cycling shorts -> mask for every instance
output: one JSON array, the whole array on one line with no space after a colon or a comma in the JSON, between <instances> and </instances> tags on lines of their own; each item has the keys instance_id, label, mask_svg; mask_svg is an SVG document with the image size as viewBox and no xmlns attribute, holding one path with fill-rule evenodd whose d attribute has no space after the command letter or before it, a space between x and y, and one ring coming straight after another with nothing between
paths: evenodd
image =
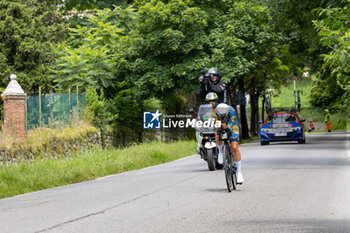
<instances>
[{"instance_id":1,"label":"cycling shorts","mask_svg":"<svg viewBox=\"0 0 350 233\"><path fill-rule=\"evenodd\" d=\"M239 142L239 133L235 133L231 131L227 133L229 134L229 141L232 142ZM218 132L219 130L217 130L216 133L219 134L219 132Z\"/></svg>"}]
</instances>

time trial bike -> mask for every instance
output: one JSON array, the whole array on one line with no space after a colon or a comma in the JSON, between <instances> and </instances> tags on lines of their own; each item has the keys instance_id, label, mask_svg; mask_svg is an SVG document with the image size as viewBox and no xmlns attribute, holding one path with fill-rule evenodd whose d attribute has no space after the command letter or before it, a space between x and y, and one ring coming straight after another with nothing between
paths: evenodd
<instances>
[{"instance_id":1,"label":"time trial bike","mask_svg":"<svg viewBox=\"0 0 350 233\"><path fill-rule=\"evenodd\" d=\"M237 184L236 171L236 167L233 160L233 154L229 139L230 130L228 128L226 129L221 129L217 131L219 136L219 140L217 141L223 141L224 144L223 148L224 160L223 158L225 177L228 191L231 192L232 190L236 190Z\"/></svg>"}]
</instances>

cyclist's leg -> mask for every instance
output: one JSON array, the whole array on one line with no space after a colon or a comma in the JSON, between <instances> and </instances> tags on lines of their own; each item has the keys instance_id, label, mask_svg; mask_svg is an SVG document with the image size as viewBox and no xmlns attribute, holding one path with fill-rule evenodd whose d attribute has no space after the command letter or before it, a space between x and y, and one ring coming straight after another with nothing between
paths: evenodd
<instances>
[{"instance_id":1,"label":"cyclist's leg","mask_svg":"<svg viewBox=\"0 0 350 233\"><path fill-rule=\"evenodd\" d=\"M218 162L219 164L223 164L223 141L219 141L219 136L216 130L215 131L215 136L217 143L217 147L219 152L218 155Z\"/></svg>"},{"instance_id":2,"label":"cyclist's leg","mask_svg":"<svg viewBox=\"0 0 350 233\"><path fill-rule=\"evenodd\" d=\"M238 144L239 140L239 133L230 132L230 142L232 150L232 151L234 154L234 161L236 162L241 160L241 155Z\"/></svg>"},{"instance_id":3,"label":"cyclist's leg","mask_svg":"<svg viewBox=\"0 0 350 233\"><path fill-rule=\"evenodd\" d=\"M234 160L235 162L240 161L241 161L241 155L238 144L238 141L231 141L231 146L234 156Z\"/></svg>"},{"instance_id":4,"label":"cyclist's leg","mask_svg":"<svg viewBox=\"0 0 350 233\"><path fill-rule=\"evenodd\" d=\"M242 184L244 180L241 170L241 154L240 152L238 143L239 139L239 135L232 133L230 138L230 142L232 150L234 154L234 160L236 168L237 182L238 184Z\"/></svg>"}]
</instances>

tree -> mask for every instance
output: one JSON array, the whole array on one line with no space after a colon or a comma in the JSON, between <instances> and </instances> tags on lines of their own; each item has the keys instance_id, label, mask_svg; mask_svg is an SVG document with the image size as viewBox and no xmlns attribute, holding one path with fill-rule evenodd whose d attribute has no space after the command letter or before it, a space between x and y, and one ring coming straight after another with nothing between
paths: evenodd
<instances>
[{"instance_id":1,"label":"tree","mask_svg":"<svg viewBox=\"0 0 350 233\"><path fill-rule=\"evenodd\" d=\"M62 41L65 37L65 25L60 14L56 9L56 5L57 1L21 0L12 1L0 0L0 75L1 79L0 84L1 87L6 87L9 81L9 77L11 73L17 73L18 80L25 92L30 93L36 93L40 85L44 92L48 92L51 88L52 81L48 77L49 73L48 64L52 62L53 58L50 54L50 44L54 44Z\"/></svg>"},{"instance_id":2,"label":"tree","mask_svg":"<svg viewBox=\"0 0 350 233\"><path fill-rule=\"evenodd\" d=\"M337 49L337 45L346 47L347 35L348 27L347 23L349 14L349 2L341 0L325 1L303 1L299 0L285 1L280 0L276 1L270 0L269 4L278 27L289 39L289 50L294 57L293 73L308 65L317 75L317 79L313 84L311 99L313 105L326 108L341 109L346 105L344 101L350 99L345 90L348 85L346 77L349 77L348 73L343 73L344 67L348 67L346 49Z\"/></svg>"},{"instance_id":3,"label":"tree","mask_svg":"<svg viewBox=\"0 0 350 233\"><path fill-rule=\"evenodd\" d=\"M140 40L139 59L136 67L138 68L135 81L143 87L140 91L145 95L149 94L158 96L162 96L170 90L179 89L188 90L197 83L198 71L204 67L217 67L223 75L223 80L227 83L232 104L238 88L243 94L254 77L256 82L253 93L260 93L256 88L265 88L268 83L273 83L278 87L280 78L288 68L284 63L285 54L280 54L279 49L285 52L282 45L285 41L282 35L274 32L272 20L267 7L257 2L252 3L227 1L223 2L211 1L201 2L200 8L196 7L199 1L149 1L139 1L140 26L137 33ZM247 125L243 121L243 137L249 137ZM255 94L253 101L257 101L260 94ZM242 115L245 116L245 108L242 106ZM257 104L253 111L257 112ZM268 73L267 69L274 69Z\"/></svg>"},{"instance_id":4,"label":"tree","mask_svg":"<svg viewBox=\"0 0 350 233\"><path fill-rule=\"evenodd\" d=\"M105 0L101 1L91 0L66 0L64 1L63 2L63 8L65 11L76 10L82 11L86 10L97 9L103 9L101 10L108 8L113 10L114 6L119 6L126 7L133 1L127 0Z\"/></svg>"},{"instance_id":5,"label":"tree","mask_svg":"<svg viewBox=\"0 0 350 233\"><path fill-rule=\"evenodd\" d=\"M227 14L222 19L223 24L222 29L218 29L212 32L213 44L213 58L216 63L220 64L220 67L226 75L225 79L228 83L231 94L231 102L234 102L235 89L239 89L243 93L248 89L251 96L251 131L252 135L256 135L259 118L258 115L258 100L262 91L271 86L278 88L281 83L281 76L285 75L289 68L285 64L284 59L288 54L284 45L286 41L282 35L274 31L272 19L267 6L262 5L258 2L254 3L239 2L234 4ZM240 108L244 112L245 108Z\"/></svg>"},{"instance_id":6,"label":"tree","mask_svg":"<svg viewBox=\"0 0 350 233\"><path fill-rule=\"evenodd\" d=\"M305 66L311 67L314 72L318 71L322 65L322 60L319 55L327 51L327 49L321 46L320 42L321 36L319 36L314 26L312 21L320 18L319 14L317 13L317 9L331 7L343 7L345 1L341 0L324 1L300 0L292 0L288 1L280 0L268 0L269 7L278 31L280 31L288 38L289 44L289 52L293 55L294 59L289 62L292 64L292 72L301 72L301 69Z\"/></svg>"},{"instance_id":7,"label":"tree","mask_svg":"<svg viewBox=\"0 0 350 233\"><path fill-rule=\"evenodd\" d=\"M86 25L71 29L70 37L68 41L53 49L56 56L56 61L52 68L53 72L55 73L52 77L58 90L65 90L73 86L78 86L80 90L88 90L88 107L94 116L93 121L94 125L100 129L102 133L106 133L106 125L109 124L116 127L134 127L136 123L140 127L135 127L135 131L140 131L142 128L142 121L140 120L142 104L141 100L136 93L136 84L130 80L132 76L135 57L135 44L137 40L132 34L138 18L134 8L130 7L124 8L116 7L112 10L108 9L104 10L97 10L95 15L91 16L88 20ZM97 89L97 91L92 91L92 89Z\"/></svg>"},{"instance_id":8,"label":"tree","mask_svg":"<svg viewBox=\"0 0 350 233\"><path fill-rule=\"evenodd\" d=\"M128 52L131 46L128 33L133 25L132 20L137 17L132 7L125 8L117 7L113 10L98 10L96 14L89 19L87 25L70 29L70 37L68 41L53 49L55 55L57 60L53 66L53 70L56 74L52 77L57 85L58 89L65 90L72 86L78 86L85 91L89 87L93 87L98 89L102 88L107 91L124 87L126 81L123 76L123 69L117 69L125 67L125 58L129 55ZM121 15L127 15L123 17L118 17Z\"/></svg>"},{"instance_id":9,"label":"tree","mask_svg":"<svg viewBox=\"0 0 350 233\"><path fill-rule=\"evenodd\" d=\"M208 16L206 12L197 7L192 7L193 1L185 1L173 0L166 3L153 0L139 5L138 12L140 16L139 25L136 30L134 40L138 42L136 45L138 57L135 61L134 80L140 88L139 89L140 96L150 97L154 95L160 97L169 91L176 89L182 89L190 91L194 85L198 85L193 79L197 79L199 70L208 65L209 61L209 56L204 50L204 46L209 43L208 36L205 32Z\"/></svg>"},{"instance_id":10,"label":"tree","mask_svg":"<svg viewBox=\"0 0 350 233\"><path fill-rule=\"evenodd\" d=\"M320 10L320 16L324 17L323 19L314 21L315 26L318 31L318 33L322 38L321 40L322 44L330 49L328 53L323 54L323 61L324 61L322 73L328 75L322 75L314 87L312 95L312 100L315 105L342 110L350 107L350 28L350 21L349 17L350 13L350 2L345 7L339 8L328 8Z\"/></svg>"}]
</instances>

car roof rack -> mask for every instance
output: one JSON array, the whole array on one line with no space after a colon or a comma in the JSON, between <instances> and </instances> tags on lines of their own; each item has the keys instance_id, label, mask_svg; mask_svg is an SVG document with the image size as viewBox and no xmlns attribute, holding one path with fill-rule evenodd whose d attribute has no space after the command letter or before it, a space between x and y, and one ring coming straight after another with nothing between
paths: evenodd
<instances>
[{"instance_id":1,"label":"car roof rack","mask_svg":"<svg viewBox=\"0 0 350 233\"><path fill-rule=\"evenodd\" d=\"M278 107L280 108L271 108L271 110L268 114L272 113L285 111L286 112L291 112L296 113L296 109L294 108L282 107Z\"/></svg>"}]
</instances>

